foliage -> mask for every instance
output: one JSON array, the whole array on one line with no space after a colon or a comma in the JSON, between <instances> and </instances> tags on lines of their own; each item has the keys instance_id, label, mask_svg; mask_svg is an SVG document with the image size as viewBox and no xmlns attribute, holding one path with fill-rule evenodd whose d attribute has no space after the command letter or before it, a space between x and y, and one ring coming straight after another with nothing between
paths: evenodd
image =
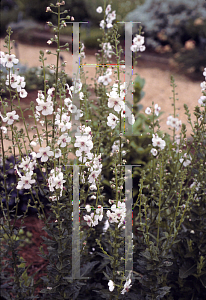
<instances>
[{"instance_id":1,"label":"foliage","mask_svg":"<svg viewBox=\"0 0 206 300\"><path fill-rule=\"evenodd\" d=\"M140 22L145 32L145 42L147 46L159 52L163 53L171 50L173 54L177 52L180 57L175 63L181 63L180 70L192 78L199 80L205 64L206 30L205 32L206 24L206 4L204 0L197 1L189 0L191 1L179 0L175 1L171 0L167 1L153 0L147 0L143 5L139 6L127 15L126 20ZM189 41L192 46L186 50L189 53L181 52L183 47L188 47L184 44ZM134 24L134 31L137 32L137 25ZM192 51L194 44L196 48Z\"/></svg>"},{"instance_id":2,"label":"foliage","mask_svg":"<svg viewBox=\"0 0 206 300\"><path fill-rule=\"evenodd\" d=\"M5 35L5 31L6 31L10 22L17 22L18 16L18 12L17 8L13 8L11 9L4 9L0 10L1 19L0 22L1 26L0 27L0 36L1 36Z\"/></svg>"}]
</instances>

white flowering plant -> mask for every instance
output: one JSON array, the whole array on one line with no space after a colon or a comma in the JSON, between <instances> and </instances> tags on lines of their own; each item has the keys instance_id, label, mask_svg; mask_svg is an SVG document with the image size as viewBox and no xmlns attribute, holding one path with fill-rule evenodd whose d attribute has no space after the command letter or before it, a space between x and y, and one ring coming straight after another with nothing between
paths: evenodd
<instances>
[{"instance_id":1,"label":"white flowering plant","mask_svg":"<svg viewBox=\"0 0 206 300\"><path fill-rule=\"evenodd\" d=\"M185 104L185 109L189 122L193 129L193 142L189 147L186 143L186 125L181 122L176 114L175 82L172 76L174 114L168 117L167 124L173 131L172 137L160 131L159 119L161 107L153 102L144 112L149 125L147 134L151 143L147 145L151 159L141 168L139 183L132 181L132 169L127 169L125 154L136 147L131 135L127 136L125 132L125 118L133 128L138 128L138 113L134 115L130 104L125 100L130 84L122 81L120 74L125 74L124 66L126 62L120 60L121 49L118 42L118 27L115 23L116 11L112 11L111 3L104 2L104 7L99 6L95 12L105 15L99 25L102 32L101 50L97 57L96 77L94 81L96 97L95 103L91 101L82 62L85 55L83 45L78 56L81 67L80 77L73 78L73 85L69 86L66 81L66 74L64 70L59 71L60 66L59 57L61 51L68 51L68 45L60 46L60 31L70 21L70 16L62 17L68 12L60 10L66 2L62 1L47 7L46 12L57 14L58 18L57 26L49 22L56 35L47 44L56 43L56 66L53 66L55 82L51 87L44 80L44 89L37 92L36 106L31 102L32 119L31 124L26 124L24 112L21 108L21 98L27 98L26 83L23 77L14 72L13 65L18 63L11 46L11 28L7 30L8 35L5 40L7 51L0 53L0 63L7 68L8 74L5 87L9 93L10 99L1 97L0 129L1 139L1 185L0 189L1 205L1 235L19 236L19 229L14 228L16 220L22 217L22 223L30 207L36 208L39 217L45 224L44 229L50 237L44 239L48 251L47 255L40 247L41 256L49 261L47 276L42 277L41 299L158 299L169 296L165 299L177 299L177 289L182 296L187 288L184 279L191 275L196 278L194 285L199 287L198 293L205 296L205 251L200 242L204 244L205 221L202 217L205 213L206 188L205 190L206 140L205 126L206 122L205 93L206 85L205 81L200 84L203 94L198 101L201 107L196 106L194 113L197 119L193 127L188 109ZM7 245L3 244L1 256L4 262L1 274L1 288L4 299L35 299L40 297L35 293L34 275L29 276L17 249L20 242L8 237ZM136 62L138 52L146 51L141 30L131 41L130 52ZM15 165L9 167L15 169L16 183L8 188L6 162L9 154L13 154ZM104 161L114 177L109 182L112 192L108 201L104 188ZM17 216L20 195L23 190L27 192L29 200L28 206L23 216ZM134 185L138 185L136 201L131 201L132 187L125 188L128 181ZM40 201L39 193L48 199L49 217L46 216L44 205ZM44 75L49 66L45 65L46 58L44 52L40 51L40 58ZM191 260L186 259L177 246L188 247ZM8 284L7 271L8 266L13 268L13 281ZM9 204L12 192L16 192L15 205L10 211ZM12 147L5 149L4 139L12 142ZM38 183L36 169L42 174L42 181ZM16 125L20 120L25 127L19 130ZM111 56L116 58L118 64L112 65ZM191 244L191 233L197 244ZM12 253L7 263L4 258ZM181 128L180 137L175 134ZM31 125L33 136L28 132ZM52 55L52 51L47 51L47 55Z\"/></svg>"}]
</instances>

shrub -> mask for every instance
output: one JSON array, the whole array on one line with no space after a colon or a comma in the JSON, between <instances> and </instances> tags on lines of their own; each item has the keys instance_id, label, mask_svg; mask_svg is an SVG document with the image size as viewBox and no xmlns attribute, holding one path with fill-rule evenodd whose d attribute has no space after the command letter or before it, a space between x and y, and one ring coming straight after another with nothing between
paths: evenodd
<instances>
[{"instance_id":1,"label":"shrub","mask_svg":"<svg viewBox=\"0 0 206 300\"><path fill-rule=\"evenodd\" d=\"M4 36L7 29L10 22L17 22L18 18L18 14L19 12L17 8L12 8L14 9L1 9L0 12L1 17L0 24L1 24L0 29L0 36Z\"/></svg>"},{"instance_id":2,"label":"shrub","mask_svg":"<svg viewBox=\"0 0 206 300\"><path fill-rule=\"evenodd\" d=\"M191 0L190 1L180 0L175 1L171 0L167 1L155 0L146 0L144 4L138 7L127 15L126 20L129 21L135 21L140 22L145 32L146 44L149 47L159 52L168 52L164 49L172 50L173 54L179 52L182 65L181 65L180 70L182 71L186 70L186 74L195 78L195 75L199 75L198 80L200 79L200 75L203 70L205 59L204 55L206 43L206 33L205 29L206 21L206 4L204 0L195 1ZM188 55L184 55L180 51L188 41L194 42L196 46L195 53L189 51ZM134 31L137 31L137 25L134 24Z\"/></svg>"}]
</instances>

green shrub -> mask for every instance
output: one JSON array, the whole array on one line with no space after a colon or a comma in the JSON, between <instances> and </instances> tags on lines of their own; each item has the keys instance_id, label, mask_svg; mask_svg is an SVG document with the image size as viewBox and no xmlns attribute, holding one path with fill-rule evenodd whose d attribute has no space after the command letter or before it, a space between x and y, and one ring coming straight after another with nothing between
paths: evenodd
<instances>
[{"instance_id":1,"label":"green shrub","mask_svg":"<svg viewBox=\"0 0 206 300\"><path fill-rule=\"evenodd\" d=\"M126 21L133 21L140 22L143 27L146 47L157 50L158 48L162 50L164 46L168 45L173 54L179 52L185 45L188 40L194 41L196 46L196 53L191 52L188 57L183 54L181 58L182 65L181 70L189 70L186 74L194 73L192 78L195 78L195 75L200 75L203 69L205 62L204 56L206 43L206 2L203 0L196 1L190 0L170 0L166 1L156 0L146 0L144 4L138 7L127 15ZM134 24L133 31L137 33L138 32L136 24ZM191 67L195 67L192 70Z\"/></svg>"},{"instance_id":2,"label":"green shrub","mask_svg":"<svg viewBox=\"0 0 206 300\"><path fill-rule=\"evenodd\" d=\"M87 36L83 39L85 47L88 49L98 49L99 47L100 42L96 40L99 39L102 37L102 33L99 29L98 32L92 31L91 32L90 36Z\"/></svg>"},{"instance_id":3,"label":"green shrub","mask_svg":"<svg viewBox=\"0 0 206 300\"><path fill-rule=\"evenodd\" d=\"M19 7L24 13L24 17L31 17L36 20L39 21L43 22L48 21L54 21L55 17L51 14L46 12L46 7L48 7L51 3L56 4L56 0L47 1L49 0L26 1L28 0L17 0L17 3ZM87 19L88 18L88 14L83 0L67 0L65 4L64 9L69 11L69 15L74 16L75 16L75 21L83 21L83 19Z\"/></svg>"},{"instance_id":4,"label":"green shrub","mask_svg":"<svg viewBox=\"0 0 206 300\"><path fill-rule=\"evenodd\" d=\"M0 36L4 36L6 31L8 27L8 24L11 22L17 22L18 16L18 12L19 12L18 10L14 8L15 9L7 10L0 10L1 19L0 22L1 26L0 27Z\"/></svg>"}]
</instances>

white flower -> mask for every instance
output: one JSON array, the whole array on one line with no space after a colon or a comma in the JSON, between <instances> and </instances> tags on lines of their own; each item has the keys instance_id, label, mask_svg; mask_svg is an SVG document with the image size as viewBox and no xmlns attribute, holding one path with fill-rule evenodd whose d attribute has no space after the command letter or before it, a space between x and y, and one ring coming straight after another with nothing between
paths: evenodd
<instances>
[{"instance_id":1,"label":"white flower","mask_svg":"<svg viewBox=\"0 0 206 300\"><path fill-rule=\"evenodd\" d=\"M5 53L2 51L0 51L0 64L2 64L5 68L5 64L7 60L6 61Z\"/></svg>"},{"instance_id":2,"label":"white flower","mask_svg":"<svg viewBox=\"0 0 206 300\"><path fill-rule=\"evenodd\" d=\"M112 91L111 93L110 91L108 102L108 106L109 108L113 108L114 106L114 110L118 112L119 113L122 109L124 105L124 103L122 99L118 97L118 93L117 95L116 91Z\"/></svg>"},{"instance_id":3,"label":"white flower","mask_svg":"<svg viewBox=\"0 0 206 300\"><path fill-rule=\"evenodd\" d=\"M98 81L99 83L103 83L103 85L108 85L112 80L109 76L111 75L103 75L105 76L100 76L98 79Z\"/></svg>"},{"instance_id":4,"label":"white flower","mask_svg":"<svg viewBox=\"0 0 206 300\"><path fill-rule=\"evenodd\" d=\"M28 157L24 158L26 159L22 158L22 161L20 165L19 166L21 169L22 167L24 171L25 169L25 171L29 169L29 170L33 170L36 163L35 161L31 162L30 157Z\"/></svg>"},{"instance_id":5,"label":"white flower","mask_svg":"<svg viewBox=\"0 0 206 300\"><path fill-rule=\"evenodd\" d=\"M91 207L88 203L85 207L85 208L87 211L88 212L92 211L91 210Z\"/></svg>"},{"instance_id":6,"label":"white flower","mask_svg":"<svg viewBox=\"0 0 206 300\"><path fill-rule=\"evenodd\" d=\"M59 146L60 144L60 147L66 147L67 143L69 143L71 141L71 137L68 136L68 133L63 133L65 134L62 134L59 138L57 142Z\"/></svg>"},{"instance_id":7,"label":"white flower","mask_svg":"<svg viewBox=\"0 0 206 300\"><path fill-rule=\"evenodd\" d=\"M206 78L206 68L204 68L203 76L205 76Z\"/></svg>"},{"instance_id":8,"label":"white flower","mask_svg":"<svg viewBox=\"0 0 206 300\"><path fill-rule=\"evenodd\" d=\"M161 111L161 107L158 107L158 104L155 104L155 113L157 117L159 114L160 109Z\"/></svg>"},{"instance_id":9,"label":"white flower","mask_svg":"<svg viewBox=\"0 0 206 300\"><path fill-rule=\"evenodd\" d=\"M74 92L72 93L77 93L81 91L82 87L82 83L80 79L75 79L73 83L73 86L70 87L70 90Z\"/></svg>"},{"instance_id":10,"label":"white flower","mask_svg":"<svg viewBox=\"0 0 206 300\"><path fill-rule=\"evenodd\" d=\"M52 151L50 151L50 146L48 146L44 148L42 147L39 148L39 153L37 153L36 157L39 158L41 157L41 162L45 162L47 161L49 156L54 156L54 152Z\"/></svg>"},{"instance_id":11,"label":"white flower","mask_svg":"<svg viewBox=\"0 0 206 300\"><path fill-rule=\"evenodd\" d=\"M38 144L34 141L33 141L29 144L34 147Z\"/></svg>"},{"instance_id":12,"label":"white flower","mask_svg":"<svg viewBox=\"0 0 206 300\"><path fill-rule=\"evenodd\" d=\"M79 92L79 96L80 100L84 100L84 93L83 92Z\"/></svg>"},{"instance_id":13,"label":"white flower","mask_svg":"<svg viewBox=\"0 0 206 300\"><path fill-rule=\"evenodd\" d=\"M112 292L114 289L114 282L111 280L109 280L108 284L109 288L110 289L108 290Z\"/></svg>"},{"instance_id":14,"label":"white flower","mask_svg":"<svg viewBox=\"0 0 206 300\"><path fill-rule=\"evenodd\" d=\"M201 90L202 91L206 90L206 81L205 81L200 84Z\"/></svg>"},{"instance_id":15,"label":"white flower","mask_svg":"<svg viewBox=\"0 0 206 300\"><path fill-rule=\"evenodd\" d=\"M155 136L153 133L153 138L152 139L153 145L154 147L158 146L159 147L163 150L165 148L166 144L164 140L163 140L159 137L158 137L157 133Z\"/></svg>"},{"instance_id":16,"label":"white flower","mask_svg":"<svg viewBox=\"0 0 206 300\"><path fill-rule=\"evenodd\" d=\"M114 12L108 14L106 19L107 23L112 23L112 21L116 19L116 11L112 11Z\"/></svg>"},{"instance_id":17,"label":"white flower","mask_svg":"<svg viewBox=\"0 0 206 300\"><path fill-rule=\"evenodd\" d=\"M14 54L9 54L11 55L7 54L5 56L6 61L5 62L5 66L8 68L12 68L13 66L13 64L17 64L19 61Z\"/></svg>"},{"instance_id":18,"label":"white flower","mask_svg":"<svg viewBox=\"0 0 206 300\"><path fill-rule=\"evenodd\" d=\"M118 140L114 141L112 148L112 153L117 152L115 151L119 150L119 146L120 142L121 141ZM121 144L121 148L122 147L125 145Z\"/></svg>"},{"instance_id":19,"label":"white flower","mask_svg":"<svg viewBox=\"0 0 206 300\"><path fill-rule=\"evenodd\" d=\"M166 123L167 123L168 126L172 126L173 127L177 129L175 130L179 130L179 127L180 129L182 123L180 119L179 121L178 118L175 118L171 116L170 116L166 119L168 119Z\"/></svg>"},{"instance_id":20,"label":"white flower","mask_svg":"<svg viewBox=\"0 0 206 300\"><path fill-rule=\"evenodd\" d=\"M146 47L142 44L144 44L144 37L139 35L136 35L133 40L133 44L130 48L130 50L134 52L141 51L141 52L145 51Z\"/></svg>"},{"instance_id":21,"label":"white flower","mask_svg":"<svg viewBox=\"0 0 206 300\"><path fill-rule=\"evenodd\" d=\"M84 219L87 223L87 225L91 227L93 225L93 221L91 217L92 216L87 215L82 217L84 218Z\"/></svg>"},{"instance_id":22,"label":"white flower","mask_svg":"<svg viewBox=\"0 0 206 300\"><path fill-rule=\"evenodd\" d=\"M16 85L17 92L19 92L23 89L24 89L26 84L24 80L25 80L25 78L18 75L17 78L17 87Z\"/></svg>"},{"instance_id":23,"label":"white flower","mask_svg":"<svg viewBox=\"0 0 206 300\"><path fill-rule=\"evenodd\" d=\"M61 157L61 153L62 155L61 150L62 149L56 149L54 150L55 158L57 158Z\"/></svg>"},{"instance_id":24,"label":"white flower","mask_svg":"<svg viewBox=\"0 0 206 300\"><path fill-rule=\"evenodd\" d=\"M104 43L102 44L105 55L109 57L110 58L111 58L111 54L113 53L111 44L109 43Z\"/></svg>"},{"instance_id":25,"label":"white flower","mask_svg":"<svg viewBox=\"0 0 206 300\"><path fill-rule=\"evenodd\" d=\"M111 11L111 6L112 5L108 4L105 11L106 15Z\"/></svg>"},{"instance_id":26,"label":"white flower","mask_svg":"<svg viewBox=\"0 0 206 300\"><path fill-rule=\"evenodd\" d=\"M97 190L97 188L95 184L93 184L89 187L90 189L90 190L94 191L92 190Z\"/></svg>"},{"instance_id":27,"label":"white flower","mask_svg":"<svg viewBox=\"0 0 206 300\"><path fill-rule=\"evenodd\" d=\"M130 114L128 117L128 121L130 125L133 125L135 122L135 118L133 114Z\"/></svg>"},{"instance_id":28,"label":"white flower","mask_svg":"<svg viewBox=\"0 0 206 300\"><path fill-rule=\"evenodd\" d=\"M6 118L2 118L4 117L1 115L3 122L7 122L8 125L12 125L15 119L16 120L20 118L18 117L20 116L16 115L16 111L11 111L13 112L10 112L6 114Z\"/></svg>"},{"instance_id":29,"label":"white flower","mask_svg":"<svg viewBox=\"0 0 206 300\"><path fill-rule=\"evenodd\" d=\"M55 121L55 125L58 125L59 129L61 129L62 133L63 132L71 128L70 116L67 115L67 113L63 113L60 117L60 115L58 112L56 115ZM60 108L59 111L61 112ZM60 120L61 118L61 122Z\"/></svg>"},{"instance_id":30,"label":"white flower","mask_svg":"<svg viewBox=\"0 0 206 300\"><path fill-rule=\"evenodd\" d=\"M107 27L108 29L113 27L112 23L107 23Z\"/></svg>"},{"instance_id":31,"label":"white flower","mask_svg":"<svg viewBox=\"0 0 206 300\"><path fill-rule=\"evenodd\" d=\"M11 87L15 89L16 87L17 89L18 81L18 76L15 74L11 74L10 77L10 83ZM7 75L7 79L5 83L7 85L9 85L9 75Z\"/></svg>"},{"instance_id":32,"label":"white flower","mask_svg":"<svg viewBox=\"0 0 206 300\"><path fill-rule=\"evenodd\" d=\"M117 117L113 114L111 112L107 118L107 125L113 129L116 127L118 121L118 117Z\"/></svg>"},{"instance_id":33,"label":"white flower","mask_svg":"<svg viewBox=\"0 0 206 300\"><path fill-rule=\"evenodd\" d=\"M103 30L105 26L105 21L103 20L101 20L100 25L100 26Z\"/></svg>"},{"instance_id":34,"label":"white flower","mask_svg":"<svg viewBox=\"0 0 206 300\"><path fill-rule=\"evenodd\" d=\"M61 172L61 168L56 168L56 170L54 169L51 170L49 179L48 180L49 187L50 191L54 192L54 187L55 189L59 189L61 190L60 195L61 196L62 196L63 184L64 182L65 184L66 180L63 180L63 173Z\"/></svg>"},{"instance_id":35,"label":"white flower","mask_svg":"<svg viewBox=\"0 0 206 300\"><path fill-rule=\"evenodd\" d=\"M46 101L45 103L45 101L38 98L36 100L39 105L37 107L36 105L36 110L38 111L42 111L42 115L46 116L47 115L51 115L53 112L53 102L51 101Z\"/></svg>"},{"instance_id":36,"label":"white flower","mask_svg":"<svg viewBox=\"0 0 206 300\"><path fill-rule=\"evenodd\" d=\"M82 46L80 50L80 54L79 57L85 58L85 52L83 51L84 49L84 43L82 43Z\"/></svg>"},{"instance_id":37,"label":"white flower","mask_svg":"<svg viewBox=\"0 0 206 300\"><path fill-rule=\"evenodd\" d=\"M124 289L122 290L121 294L125 294L125 292L128 292L129 288L133 285L130 285L131 281L131 279L128 279L124 285Z\"/></svg>"},{"instance_id":38,"label":"white flower","mask_svg":"<svg viewBox=\"0 0 206 300\"><path fill-rule=\"evenodd\" d=\"M205 106L206 105L206 101L204 100L206 100L206 96L201 96L199 100L198 101L199 104ZM204 101L204 102L203 103L203 101Z\"/></svg>"},{"instance_id":39,"label":"white flower","mask_svg":"<svg viewBox=\"0 0 206 300\"><path fill-rule=\"evenodd\" d=\"M75 120L79 120L79 118L83 116L83 113L81 109L77 109L75 117Z\"/></svg>"},{"instance_id":40,"label":"white flower","mask_svg":"<svg viewBox=\"0 0 206 300\"><path fill-rule=\"evenodd\" d=\"M90 137L91 136L85 135L81 135L83 136L77 136L76 138L76 142L74 143L74 147L78 147L81 149L79 149L82 153L82 151L86 151L86 152L91 150L93 147L93 143Z\"/></svg>"},{"instance_id":41,"label":"white flower","mask_svg":"<svg viewBox=\"0 0 206 300\"><path fill-rule=\"evenodd\" d=\"M25 89L21 89L20 93L20 97L23 98L27 97L27 93L28 94L26 90Z\"/></svg>"},{"instance_id":42,"label":"white flower","mask_svg":"<svg viewBox=\"0 0 206 300\"><path fill-rule=\"evenodd\" d=\"M96 10L97 13L102 13L103 10L101 6L99 6Z\"/></svg>"},{"instance_id":43,"label":"white flower","mask_svg":"<svg viewBox=\"0 0 206 300\"><path fill-rule=\"evenodd\" d=\"M151 115L151 111L150 107L147 107L145 111L145 113L149 115L150 113Z\"/></svg>"},{"instance_id":44,"label":"white flower","mask_svg":"<svg viewBox=\"0 0 206 300\"><path fill-rule=\"evenodd\" d=\"M72 113L76 113L77 112L77 108L74 104L70 104L68 107L68 110Z\"/></svg>"},{"instance_id":45,"label":"white flower","mask_svg":"<svg viewBox=\"0 0 206 300\"><path fill-rule=\"evenodd\" d=\"M94 184L95 184L95 180L97 179L99 175L99 171L92 171L90 175L89 174L88 182Z\"/></svg>"},{"instance_id":46,"label":"white flower","mask_svg":"<svg viewBox=\"0 0 206 300\"><path fill-rule=\"evenodd\" d=\"M103 231L104 232L106 232L110 225L108 220L106 220L104 224ZM103 234L104 234L104 233L103 232Z\"/></svg>"},{"instance_id":47,"label":"white flower","mask_svg":"<svg viewBox=\"0 0 206 300\"><path fill-rule=\"evenodd\" d=\"M154 148L153 149L152 147L151 152L155 157L157 155L158 151Z\"/></svg>"},{"instance_id":48,"label":"white flower","mask_svg":"<svg viewBox=\"0 0 206 300\"><path fill-rule=\"evenodd\" d=\"M184 160L183 158L181 158L179 160L181 164L183 161L183 166L186 167L191 163L192 159L192 158L189 154L189 158L191 159ZM186 152L184 155L184 158L188 157L187 156Z\"/></svg>"},{"instance_id":49,"label":"white flower","mask_svg":"<svg viewBox=\"0 0 206 300\"><path fill-rule=\"evenodd\" d=\"M72 100L69 98L65 98L64 100L64 104L67 106L72 103Z\"/></svg>"},{"instance_id":50,"label":"white flower","mask_svg":"<svg viewBox=\"0 0 206 300\"><path fill-rule=\"evenodd\" d=\"M0 127L0 128L5 135L7 132L7 128L3 126Z\"/></svg>"},{"instance_id":51,"label":"white flower","mask_svg":"<svg viewBox=\"0 0 206 300\"><path fill-rule=\"evenodd\" d=\"M137 35L133 38L133 42L135 45L142 46L140 45L144 44L144 37L139 35Z\"/></svg>"},{"instance_id":52,"label":"white flower","mask_svg":"<svg viewBox=\"0 0 206 300\"><path fill-rule=\"evenodd\" d=\"M35 182L35 179L31 179L31 177L33 173L33 171L29 171L31 172L27 172L25 176L21 176L21 180L18 182L17 189L29 189L31 188L31 184Z\"/></svg>"}]
</instances>

